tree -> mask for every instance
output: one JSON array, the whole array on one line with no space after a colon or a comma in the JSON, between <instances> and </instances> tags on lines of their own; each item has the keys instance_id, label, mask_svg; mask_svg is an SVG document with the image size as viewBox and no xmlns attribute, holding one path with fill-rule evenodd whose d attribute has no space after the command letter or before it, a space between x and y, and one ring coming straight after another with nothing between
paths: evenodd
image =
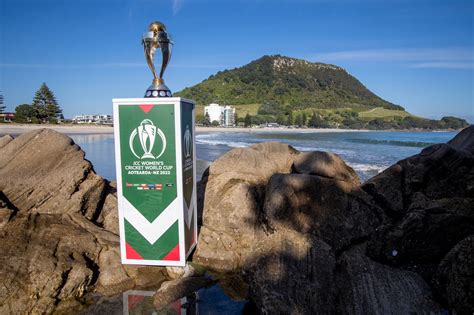
<instances>
[{"instance_id":1,"label":"tree","mask_svg":"<svg viewBox=\"0 0 474 315\"><path fill-rule=\"evenodd\" d=\"M203 120L203 125L205 126L209 126L211 125L210 118L209 114L206 111L206 113Z\"/></svg>"},{"instance_id":2,"label":"tree","mask_svg":"<svg viewBox=\"0 0 474 315\"><path fill-rule=\"evenodd\" d=\"M58 118L62 112L62 110L58 104L53 93L45 83L43 83L40 88L35 94L32 105L36 115L40 122L56 122Z\"/></svg>"},{"instance_id":3,"label":"tree","mask_svg":"<svg viewBox=\"0 0 474 315\"><path fill-rule=\"evenodd\" d=\"M237 112L235 112L234 117L234 125L237 126L238 124L238 116Z\"/></svg>"},{"instance_id":4,"label":"tree","mask_svg":"<svg viewBox=\"0 0 474 315\"><path fill-rule=\"evenodd\" d=\"M303 112L302 117L301 125L304 126L306 125L307 121L307 116L305 112Z\"/></svg>"},{"instance_id":5,"label":"tree","mask_svg":"<svg viewBox=\"0 0 474 315\"><path fill-rule=\"evenodd\" d=\"M284 125L286 124L286 120L284 115L282 114L281 114L277 116L276 121L279 125Z\"/></svg>"},{"instance_id":6,"label":"tree","mask_svg":"<svg viewBox=\"0 0 474 315\"><path fill-rule=\"evenodd\" d=\"M18 105L15 109L15 115L14 120L15 122L24 123L31 122L35 120L36 119L35 112L35 111L31 105L27 104L20 104L22 105Z\"/></svg>"},{"instance_id":7,"label":"tree","mask_svg":"<svg viewBox=\"0 0 474 315\"><path fill-rule=\"evenodd\" d=\"M247 113L244 120L244 126L246 127L250 127L251 125L251 118L248 112Z\"/></svg>"},{"instance_id":8,"label":"tree","mask_svg":"<svg viewBox=\"0 0 474 315\"><path fill-rule=\"evenodd\" d=\"M309 126L313 128L319 127L319 119L317 115L316 116L316 112L313 112L313 114L309 120L308 125Z\"/></svg>"},{"instance_id":9,"label":"tree","mask_svg":"<svg viewBox=\"0 0 474 315\"><path fill-rule=\"evenodd\" d=\"M213 127L217 127L221 125L220 124L219 121L215 120L213 120L211 124Z\"/></svg>"},{"instance_id":10,"label":"tree","mask_svg":"<svg viewBox=\"0 0 474 315\"><path fill-rule=\"evenodd\" d=\"M295 125L299 127L302 126L302 119L301 115L296 115L294 123L295 123Z\"/></svg>"},{"instance_id":11,"label":"tree","mask_svg":"<svg viewBox=\"0 0 474 315\"><path fill-rule=\"evenodd\" d=\"M287 125L290 126L294 124L294 121L293 116L291 110L288 114L287 121Z\"/></svg>"},{"instance_id":12,"label":"tree","mask_svg":"<svg viewBox=\"0 0 474 315\"><path fill-rule=\"evenodd\" d=\"M0 94L0 113L3 113L6 107L4 104L4 99L3 94Z\"/></svg>"}]
</instances>

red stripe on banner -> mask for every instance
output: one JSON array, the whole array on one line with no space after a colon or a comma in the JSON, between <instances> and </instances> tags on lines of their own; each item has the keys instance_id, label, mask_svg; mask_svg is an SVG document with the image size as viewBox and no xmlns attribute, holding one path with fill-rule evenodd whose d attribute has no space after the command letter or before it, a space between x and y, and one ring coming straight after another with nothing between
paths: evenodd
<instances>
[{"instance_id":1,"label":"red stripe on banner","mask_svg":"<svg viewBox=\"0 0 474 315\"><path fill-rule=\"evenodd\" d=\"M140 109L141 109L146 113L147 113L152 109L154 105L139 105Z\"/></svg>"},{"instance_id":2,"label":"red stripe on banner","mask_svg":"<svg viewBox=\"0 0 474 315\"><path fill-rule=\"evenodd\" d=\"M178 300L174 302L170 305L172 309L177 313L175 314L181 314L181 310L182 306L181 304L181 300Z\"/></svg>"},{"instance_id":3,"label":"red stripe on banner","mask_svg":"<svg viewBox=\"0 0 474 315\"><path fill-rule=\"evenodd\" d=\"M128 311L131 311L136 306L143 301L145 297L144 296L136 295L131 295L129 296L128 297Z\"/></svg>"},{"instance_id":4,"label":"red stripe on banner","mask_svg":"<svg viewBox=\"0 0 474 315\"><path fill-rule=\"evenodd\" d=\"M126 255L127 259L138 259L143 260L143 256L142 258L140 254L138 254L127 242L126 245Z\"/></svg>"},{"instance_id":5,"label":"red stripe on banner","mask_svg":"<svg viewBox=\"0 0 474 315\"><path fill-rule=\"evenodd\" d=\"M163 260L178 261L180 260L179 245L179 243L176 247L171 250L163 259Z\"/></svg>"}]
</instances>

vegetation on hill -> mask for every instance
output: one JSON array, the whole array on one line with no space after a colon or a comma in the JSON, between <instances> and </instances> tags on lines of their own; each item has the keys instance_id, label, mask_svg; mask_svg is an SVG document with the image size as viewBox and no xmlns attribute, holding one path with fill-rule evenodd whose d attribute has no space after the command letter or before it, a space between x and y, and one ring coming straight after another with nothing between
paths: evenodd
<instances>
[{"instance_id":1,"label":"vegetation on hill","mask_svg":"<svg viewBox=\"0 0 474 315\"><path fill-rule=\"evenodd\" d=\"M234 106L239 117L237 121L240 125L257 124L276 122L282 125L310 126L324 128L385 129L409 129L413 128L430 129L458 129L469 125L465 120L454 117L445 117L440 121L421 118L409 113L402 107L384 100L370 91L360 82L340 67L328 64L318 63L276 55L263 57L239 68L219 72L193 87L186 88L174 95L194 99L197 103L197 121L208 125L203 113L203 106L215 102Z\"/></svg>"},{"instance_id":2,"label":"vegetation on hill","mask_svg":"<svg viewBox=\"0 0 474 315\"><path fill-rule=\"evenodd\" d=\"M213 102L236 105L249 104L261 104L270 103L277 104L290 110L296 110L310 108L321 108L331 109L347 107L358 110L366 110L377 107L389 109L404 110L401 106L395 105L382 99L370 91L355 78L339 67L332 65L320 63L312 63L307 61L276 55L278 56L265 56L242 67L231 70L226 70L211 76L206 80L192 87L183 90L175 95L193 99L199 104L208 104Z\"/></svg>"}]
</instances>

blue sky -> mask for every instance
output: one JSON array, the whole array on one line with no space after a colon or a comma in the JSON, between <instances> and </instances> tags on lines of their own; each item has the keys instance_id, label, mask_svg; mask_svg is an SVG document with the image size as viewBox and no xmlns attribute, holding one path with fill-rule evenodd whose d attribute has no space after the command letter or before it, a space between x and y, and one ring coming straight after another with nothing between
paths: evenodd
<instances>
[{"instance_id":1,"label":"blue sky","mask_svg":"<svg viewBox=\"0 0 474 315\"><path fill-rule=\"evenodd\" d=\"M82 113L112 113L111 98L142 97L152 78L144 58L140 40L150 21L157 20L165 23L175 42L171 63L165 74L166 84L175 92L198 83L218 71L241 66L266 54L279 54L313 61L331 63L343 67L376 94L389 101L403 106L410 112L426 117L440 118L445 115L455 115L474 121L474 1L398 0L325 1L295 0L280 1L248 0L234 1L221 0L0 0L0 89L4 95L7 109L13 111L16 105L31 102L35 92L44 81L54 92L67 118Z\"/></svg>"}]
</instances>

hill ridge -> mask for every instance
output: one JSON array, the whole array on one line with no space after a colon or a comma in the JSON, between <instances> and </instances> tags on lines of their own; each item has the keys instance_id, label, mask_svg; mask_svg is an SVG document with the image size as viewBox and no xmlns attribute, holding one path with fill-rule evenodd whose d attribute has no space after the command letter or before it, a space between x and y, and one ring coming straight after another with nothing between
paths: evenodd
<instances>
[{"instance_id":1,"label":"hill ridge","mask_svg":"<svg viewBox=\"0 0 474 315\"><path fill-rule=\"evenodd\" d=\"M192 87L187 87L174 95L195 99L198 104L203 105L215 102L235 105L275 103L288 108L297 110L310 108L319 109L351 108L357 110L367 110L378 107L397 110L405 110L400 106L389 102L376 95L363 85L360 81L350 74L343 68L336 65L315 62L279 55L265 55L243 66L228 70L220 71Z\"/></svg>"}]
</instances>

